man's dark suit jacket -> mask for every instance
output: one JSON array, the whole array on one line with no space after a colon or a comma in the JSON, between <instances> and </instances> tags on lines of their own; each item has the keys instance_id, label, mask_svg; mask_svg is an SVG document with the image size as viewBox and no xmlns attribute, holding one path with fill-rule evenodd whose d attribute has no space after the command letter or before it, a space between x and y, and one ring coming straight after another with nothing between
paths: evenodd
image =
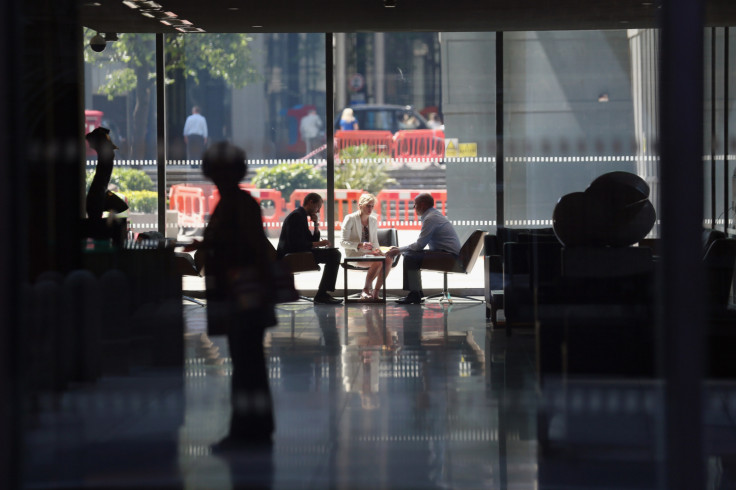
<instances>
[{"instance_id":1,"label":"man's dark suit jacket","mask_svg":"<svg viewBox=\"0 0 736 490\"><path fill-rule=\"evenodd\" d=\"M312 243L320 240L320 231L317 229L312 233L309 228L308 221L309 218L306 211L303 207L298 207L287 216L282 225L282 229L277 248L277 257L281 258L288 253L312 251Z\"/></svg>"}]
</instances>

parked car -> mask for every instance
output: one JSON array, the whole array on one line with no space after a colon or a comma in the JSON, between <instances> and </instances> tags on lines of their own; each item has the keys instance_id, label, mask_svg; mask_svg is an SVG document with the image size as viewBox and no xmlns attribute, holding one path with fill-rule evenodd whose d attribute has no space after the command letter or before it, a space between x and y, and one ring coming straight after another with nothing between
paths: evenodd
<instances>
[{"instance_id":1,"label":"parked car","mask_svg":"<svg viewBox=\"0 0 736 490\"><path fill-rule=\"evenodd\" d=\"M400 130L423 129L429 129L426 120L417 110L410 106L393 105L385 104L364 104L360 105L350 106L353 111L358 123L360 130L386 130L395 133ZM340 121L342 110L337 114L334 123L335 131L340 129Z\"/></svg>"}]
</instances>

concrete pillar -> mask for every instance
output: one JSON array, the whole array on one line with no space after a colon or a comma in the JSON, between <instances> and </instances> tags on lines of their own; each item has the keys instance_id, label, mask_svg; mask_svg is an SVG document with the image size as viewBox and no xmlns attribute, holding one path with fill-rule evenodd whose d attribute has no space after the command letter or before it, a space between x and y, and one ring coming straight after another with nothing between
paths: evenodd
<instances>
[{"instance_id":1,"label":"concrete pillar","mask_svg":"<svg viewBox=\"0 0 736 490\"><path fill-rule=\"evenodd\" d=\"M658 117L658 79L659 31L654 29L633 29L627 31L630 46L631 68L631 90L633 102L635 137L637 146L636 159L636 173L647 182L650 188L650 199L656 210L659 203L659 174L658 141L659 137L657 115Z\"/></svg>"},{"instance_id":2,"label":"concrete pillar","mask_svg":"<svg viewBox=\"0 0 736 490\"><path fill-rule=\"evenodd\" d=\"M374 93L374 103L381 104L385 103L385 86L386 82L385 67L385 33L374 33L374 75L375 85L373 95Z\"/></svg>"},{"instance_id":3,"label":"concrete pillar","mask_svg":"<svg viewBox=\"0 0 736 490\"><path fill-rule=\"evenodd\" d=\"M347 92L346 69L346 33L336 33L334 36L335 55L334 60L335 86L335 90L334 94L336 111L341 111L347 104ZM327 114L328 118L336 116Z\"/></svg>"}]
</instances>

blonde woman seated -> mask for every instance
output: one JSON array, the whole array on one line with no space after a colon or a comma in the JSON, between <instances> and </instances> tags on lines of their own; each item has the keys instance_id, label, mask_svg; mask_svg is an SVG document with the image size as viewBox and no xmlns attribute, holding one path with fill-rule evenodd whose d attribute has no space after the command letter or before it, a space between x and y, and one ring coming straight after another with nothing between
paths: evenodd
<instances>
[{"instance_id":1,"label":"blonde woman seated","mask_svg":"<svg viewBox=\"0 0 736 490\"><path fill-rule=\"evenodd\" d=\"M358 203L359 210L346 216L342 225L342 239L341 243L347 257L353 257L367 255L384 255L380 250L377 235L377 219L371 214L375 204L375 197L371 194L362 194ZM380 300L380 291L383 285L383 278L381 274L381 262L357 262L356 266L368 269L364 286L360 299L369 300ZM387 257L384 262L385 266L385 275L388 276L392 265L392 258ZM375 279L375 286L371 285Z\"/></svg>"}]
</instances>

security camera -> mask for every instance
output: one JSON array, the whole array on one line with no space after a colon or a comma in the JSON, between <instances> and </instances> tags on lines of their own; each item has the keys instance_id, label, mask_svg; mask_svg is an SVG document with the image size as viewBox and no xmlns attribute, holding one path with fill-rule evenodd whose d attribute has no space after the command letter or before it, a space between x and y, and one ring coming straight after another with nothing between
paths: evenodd
<instances>
[{"instance_id":1,"label":"security camera","mask_svg":"<svg viewBox=\"0 0 736 490\"><path fill-rule=\"evenodd\" d=\"M91 38L89 44L92 50L96 52L102 52L106 47L106 42L104 38L98 33Z\"/></svg>"}]
</instances>

